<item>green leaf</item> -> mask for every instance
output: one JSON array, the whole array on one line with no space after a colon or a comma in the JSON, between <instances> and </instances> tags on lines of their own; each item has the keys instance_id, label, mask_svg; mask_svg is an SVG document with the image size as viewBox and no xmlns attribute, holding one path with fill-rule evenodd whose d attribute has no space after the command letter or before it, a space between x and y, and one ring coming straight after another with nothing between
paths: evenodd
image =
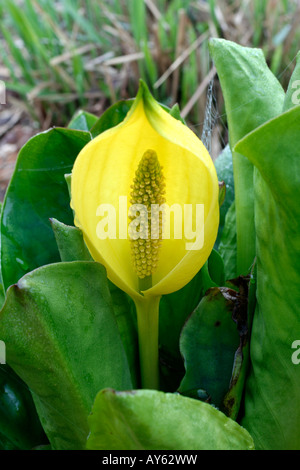
<instances>
[{"instance_id":1,"label":"green leaf","mask_svg":"<svg viewBox=\"0 0 300 470\"><path fill-rule=\"evenodd\" d=\"M137 329L137 322L135 306L131 298L125 293L108 280L108 286L112 300L114 313L124 348L126 353L130 371L133 388L137 388L140 384L139 365L139 351Z\"/></svg>"},{"instance_id":2,"label":"green leaf","mask_svg":"<svg viewBox=\"0 0 300 470\"><path fill-rule=\"evenodd\" d=\"M284 103L283 107L283 111L287 111L289 109L294 107L295 106L300 104L300 94L299 90L300 86L300 50L297 55L296 61L296 65L293 72L289 82L288 88L286 94Z\"/></svg>"},{"instance_id":3,"label":"green leaf","mask_svg":"<svg viewBox=\"0 0 300 470\"><path fill-rule=\"evenodd\" d=\"M182 117L180 111L179 105L176 103L171 109L163 105L161 105L165 111L169 112L170 115L176 119L181 121L184 124L186 124L185 120Z\"/></svg>"},{"instance_id":4,"label":"green leaf","mask_svg":"<svg viewBox=\"0 0 300 470\"><path fill-rule=\"evenodd\" d=\"M222 234L220 240L218 250L223 260L224 264L225 276L226 280L234 278L236 274L237 270L237 246L236 223L236 219L235 200L229 209L226 214L225 218L225 222Z\"/></svg>"},{"instance_id":5,"label":"green leaf","mask_svg":"<svg viewBox=\"0 0 300 470\"><path fill-rule=\"evenodd\" d=\"M138 360L138 344L136 318L133 301L127 295L108 280L107 280L112 300L114 313L122 340L127 356L134 386L138 386L139 380L137 373L139 369ZM85 244L81 230L76 227L63 224L55 219L51 219L51 223L54 231L62 261L68 262L75 261L92 261L91 256Z\"/></svg>"},{"instance_id":6,"label":"green leaf","mask_svg":"<svg viewBox=\"0 0 300 470\"><path fill-rule=\"evenodd\" d=\"M226 186L224 181L219 182L219 203L220 209L223 204L225 200L226 194Z\"/></svg>"},{"instance_id":7,"label":"green leaf","mask_svg":"<svg viewBox=\"0 0 300 470\"><path fill-rule=\"evenodd\" d=\"M232 153L228 144L223 150L216 160L214 161L219 181L225 183L226 192L225 195L225 199L222 204L220 208L220 219L219 226L218 235L216 243L216 248L218 247L222 233L224 228L225 220L226 215L234 200L234 183L233 172Z\"/></svg>"},{"instance_id":8,"label":"green leaf","mask_svg":"<svg viewBox=\"0 0 300 470\"><path fill-rule=\"evenodd\" d=\"M11 284L16 282L27 272L46 264L59 261L59 255L49 219L51 217L56 218L67 224L72 224L73 218L68 191L64 175L71 172L76 157L80 151L90 140L89 133L67 129L55 128L31 138L20 151L14 172L5 197L1 217L1 267L4 287L5 291Z\"/></svg>"},{"instance_id":9,"label":"green leaf","mask_svg":"<svg viewBox=\"0 0 300 470\"><path fill-rule=\"evenodd\" d=\"M300 381L299 366L292 362L292 343L299 339L300 325L300 244L299 240L300 226L300 175L299 171L300 151L300 107L297 106L265 124L241 140L236 146L236 151L243 153L255 167L255 202L257 245L257 305L253 322L251 342L251 372L247 381L245 401L245 415L242 423L253 435L257 448L264 449L300 449L299 423L300 419L300 404L299 399Z\"/></svg>"},{"instance_id":10,"label":"green leaf","mask_svg":"<svg viewBox=\"0 0 300 470\"><path fill-rule=\"evenodd\" d=\"M233 309L236 307L235 292L224 288L211 288L186 323L182 331L180 339L180 349L184 360L186 372L178 391L186 396L199 390L205 390L213 404L221 409L224 398L229 388L235 354L239 346L240 339L236 324L232 318Z\"/></svg>"},{"instance_id":11,"label":"green leaf","mask_svg":"<svg viewBox=\"0 0 300 470\"><path fill-rule=\"evenodd\" d=\"M87 449L94 450L213 450L253 449L253 442L251 436L242 427L208 404L175 394L146 390L122 392L107 389L99 392L96 398L89 421L91 431L87 443Z\"/></svg>"},{"instance_id":12,"label":"green leaf","mask_svg":"<svg viewBox=\"0 0 300 470\"><path fill-rule=\"evenodd\" d=\"M269 69L266 63L262 50L253 48L244 47L227 40L214 38L210 42L210 51L217 70L224 97L229 133L229 141L231 149L244 136L268 120L281 113L284 99L284 92L279 82ZM236 207L237 245L237 271L234 277L243 274L248 274L255 256L254 198L253 191L253 165L247 158L235 150L233 154L233 165Z\"/></svg>"},{"instance_id":13,"label":"green leaf","mask_svg":"<svg viewBox=\"0 0 300 470\"><path fill-rule=\"evenodd\" d=\"M70 226L63 223L55 219L50 219L51 225L52 226L60 255L61 261L65 262L78 261L92 261L92 258L84 242L82 233L80 229L74 226Z\"/></svg>"},{"instance_id":14,"label":"green leaf","mask_svg":"<svg viewBox=\"0 0 300 470\"><path fill-rule=\"evenodd\" d=\"M249 278L245 279L240 277L232 281L234 288L238 287L239 293L234 295L235 297L236 307L233 312L233 316L237 324L240 336L240 344L235 356L229 390L224 399L223 405L225 413L231 418L236 420L239 416L247 375L249 371L250 355L250 346L252 322L256 304L256 262L252 268Z\"/></svg>"},{"instance_id":15,"label":"green leaf","mask_svg":"<svg viewBox=\"0 0 300 470\"><path fill-rule=\"evenodd\" d=\"M215 250L213 249L208 259L208 269L211 280L218 286L224 286L225 284L225 278L224 263L222 258L219 253Z\"/></svg>"},{"instance_id":16,"label":"green leaf","mask_svg":"<svg viewBox=\"0 0 300 470\"><path fill-rule=\"evenodd\" d=\"M178 291L162 297L160 302L159 315L159 336L160 350L161 372L161 388L167 391L172 391L176 390L184 374L184 369L182 357L179 348L179 342L180 334L184 324L189 316L194 310L205 293L210 287L217 286L210 274L207 261L199 272L188 284Z\"/></svg>"},{"instance_id":17,"label":"green leaf","mask_svg":"<svg viewBox=\"0 0 300 470\"><path fill-rule=\"evenodd\" d=\"M0 317L0 337L5 341L7 350L7 362L30 388L42 424L53 449L80 449L84 447L88 431L87 417L97 392L102 388L111 387L121 390L130 389L132 385L127 360L114 316L111 297L106 280L106 272L100 264L92 262L72 262L54 264L42 267L24 276L17 284L10 287L7 293L7 298Z\"/></svg>"},{"instance_id":18,"label":"green leaf","mask_svg":"<svg viewBox=\"0 0 300 470\"><path fill-rule=\"evenodd\" d=\"M3 305L5 300L5 293L4 288L2 283L0 283L0 307L1 309Z\"/></svg>"},{"instance_id":19,"label":"green leaf","mask_svg":"<svg viewBox=\"0 0 300 470\"><path fill-rule=\"evenodd\" d=\"M40 424L32 398L27 386L24 383L13 371L7 364L0 366L0 449L12 449L29 450L36 446L47 442L47 439Z\"/></svg>"},{"instance_id":20,"label":"green leaf","mask_svg":"<svg viewBox=\"0 0 300 470\"><path fill-rule=\"evenodd\" d=\"M71 185L72 173L68 173L64 175L64 178L67 185L69 197L70 202L71 200ZM74 210L73 212L73 217L74 215Z\"/></svg>"},{"instance_id":21,"label":"green leaf","mask_svg":"<svg viewBox=\"0 0 300 470\"><path fill-rule=\"evenodd\" d=\"M2 274L1 269L1 263L0 265L0 309L1 309L4 303L5 299L5 292L3 284ZM2 211L3 205L1 201L0 206L0 214L2 213ZM1 219L1 215L0 215L0 219Z\"/></svg>"},{"instance_id":22,"label":"green leaf","mask_svg":"<svg viewBox=\"0 0 300 470\"><path fill-rule=\"evenodd\" d=\"M122 122L126 116L134 100L130 99L128 100L123 100L116 103L107 109L101 116L91 129L91 133L93 138L97 137L101 133L108 129L112 128Z\"/></svg>"},{"instance_id":23,"label":"green leaf","mask_svg":"<svg viewBox=\"0 0 300 470\"><path fill-rule=\"evenodd\" d=\"M88 132L95 125L98 120L98 117L88 112L81 110L79 110L73 117L70 122L68 126L69 129L84 131Z\"/></svg>"}]
</instances>

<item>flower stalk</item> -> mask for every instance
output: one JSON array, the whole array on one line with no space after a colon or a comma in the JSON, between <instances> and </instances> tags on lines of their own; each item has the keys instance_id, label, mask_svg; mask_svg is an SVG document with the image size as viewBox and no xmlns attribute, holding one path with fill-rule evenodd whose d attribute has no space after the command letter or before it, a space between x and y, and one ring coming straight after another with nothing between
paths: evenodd
<instances>
[{"instance_id":1,"label":"flower stalk","mask_svg":"<svg viewBox=\"0 0 300 470\"><path fill-rule=\"evenodd\" d=\"M160 213L154 214L153 207L161 207L165 200L165 184L161 166L155 151L148 149L143 155L137 168L131 189L131 209L136 209L132 212L139 214L138 218L129 223L129 233L131 233L131 242L132 262L138 278L139 291L142 296L135 302L137 314L141 378L142 387L148 389L159 389L159 345L158 341L159 321L159 304L161 296L144 297L143 293L152 287L152 274L156 271L159 260L159 253L162 240L162 217ZM132 220L133 216L128 218Z\"/></svg>"},{"instance_id":2,"label":"flower stalk","mask_svg":"<svg viewBox=\"0 0 300 470\"><path fill-rule=\"evenodd\" d=\"M159 324L159 306L161 297L155 297L144 297L135 301L137 316L139 347L141 382L142 388L149 389L159 390L159 344L158 340Z\"/></svg>"}]
</instances>

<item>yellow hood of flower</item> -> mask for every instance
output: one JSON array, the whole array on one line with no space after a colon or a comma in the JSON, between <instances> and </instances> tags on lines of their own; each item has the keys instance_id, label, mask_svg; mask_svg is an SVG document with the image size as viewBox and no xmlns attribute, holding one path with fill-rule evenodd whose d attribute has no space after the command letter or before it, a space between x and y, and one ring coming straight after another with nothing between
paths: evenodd
<instances>
[{"instance_id":1,"label":"yellow hood of flower","mask_svg":"<svg viewBox=\"0 0 300 470\"><path fill-rule=\"evenodd\" d=\"M156 152L164 174L166 189L166 203L170 206L180 204L183 210L185 204L204 204L204 244L200 250L186 250L186 243L191 240L170 238L162 240L157 269L152 277L152 287L144 292L145 296L158 296L178 290L190 281L207 260L216 239L219 221L219 206L218 199L219 191L218 180L214 165L208 152L197 136L186 126L166 112L154 99L142 81L138 93L131 108L123 122L99 135L82 149L77 158L73 167L71 185L72 207L75 212L75 224L82 230L85 242L94 260L106 266L108 276L111 281L134 298L140 297L137 275L133 267L129 238L119 238L119 234L123 229L120 211L120 197L127 197L129 209L131 187L140 159L148 148ZM102 204L108 204L114 207L116 216L116 238L98 239L97 226L100 220L98 207Z\"/></svg>"}]
</instances>

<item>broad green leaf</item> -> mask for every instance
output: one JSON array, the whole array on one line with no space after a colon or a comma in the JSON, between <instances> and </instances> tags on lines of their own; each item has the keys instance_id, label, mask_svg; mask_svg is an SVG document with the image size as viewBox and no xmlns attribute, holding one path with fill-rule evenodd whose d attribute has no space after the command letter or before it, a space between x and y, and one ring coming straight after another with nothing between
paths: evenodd
<instances>
[{"instance_id":1,"label":"broad green leaf","mask_svg":"<svg viewBox=\"0 0 300 470\"><path fill-rule=\"evenodd\" d=\"M7 350L7 362L28 386L32 393L39 417L53 449L80 449L84 447L88 431L87 417L97 392L102 388L111 387L121 390L130 389L132 385L127 360L113 312L112 302L106 279L106 272L100 264L92 262L70 262L54 264L42 267L26 275L8 290L6 301L0 316L0 337L5 341Z\"/></svg>"},{"instance_id":2,"label":"broad green leaf","mask_svg":"<svg viewBox=\"0 0 300 470\"><path fill-rule=\"evenodd\" d=\"M249 364L249 345L252 321L255 303L255 269L253 268L250 279L240 277L231 281L230 287L211 288L203 298L193 313L187 321L182 331L180 339L180 349L184 360L186 372L178 391L182 394L212 403L232 419L237 419L242 400L246 376Z\"/></svg>"},{"instance_id":3,"label":"broad green leaf","mask_svg":"<svg viewBox=\"0 0 300 470\"><path fill-rule=\"evenodd\" d=\"M247 383L245 401L245 414L242 424L252 433L257 449L300 449L299 423L300 419L300 403L299 399L300 381L299 365L294 364L292 360L292 343L300 337L300 237L300 174L299 170L300 154L300 107L298 106L275 118L248 135L237 144L235 150L246 156L255 167L255 196L257 260L257 305L254 317L251 341L251 372Z\"/></svg>"},{"instance_id":4,"label":"broad green leaf","mask_svg":"<svg viewBox=\"0 0 300 470\"><path fill-rule=\"evenodd\" d=\"M226 288L211 288L203 298L183 328L180 339L180 349L184 360L186 372L178 391L185 395L196 394L197 390L205 390L211 401L217 408L222 408L224 397L228 391L232 372L235 354L240 344L240 338L237 326L232 317L233 311L237 306L236 292Z\"/></svg>"},{"instance_id":5,"label":"broad green leaf","mask_svg":"<svg viewBox=\"0 0 300 470\"><path fill-rule=\"evenodd\" d=\"M70 122L68 126L69 129L79 130L88 132L95 125L98 120L98 117L88 112L81 110L80 109L73 117Z\"/></svg>"},{"instance_id":6,"label":"broad green leaf","mask_svg":"<svg viewBox=\"0 0 300 470\"><path fill-rule=\"evenodd\" d=\"M114 313L118 326L124 347L126 352L134 386L138 386L138 378L137 371L139 370L138 359L138 346L136 320L135 312L132 301L127 295L108 280L107 280L112 300ZM83 239L81 230L76 227L66 225L53 218L51 221L57 242L61 260L66 262L77 261L91 261L92 259Z\"/></svg>"},{"instance_id":7,"label":"broad green leaf","mask_svg":"<svg viewBox=\"0 0 300 470\"><path fill-rule=\"evenodd\" d=\"M142 390L127 392L121 392L107 389L102 391L97 395L89 421L91 431L87 443L87 449L94 450L220 450L250 450L254 448L252 439L245 429L216 409L208 404L176 394L166 393L159 391Z\"/></svg>"},{"instance_id":8,"label":"broad green leaf","mask_svg":"<svg viewBox=\"0 0 300 470\"><path fill-rule=\"evenodd\" d=\"M89 133L67 129L56 128L32 137L20 151L14 172L5 197L1 217L1 266L4 289L16 282L27 272L46 264L59 261L59 255L49 219L51 217L56 218L67 224L71 224L73 219L68 191L64 176L71 171L75 159L79 152L90 140Z\"/></svg>"},{"instance_id":9,"label":"broad green leaf","mask_svg":"<svg viewBox=\"0 0 300 470\"><path fill-rule=\"evenodd\" d=\"M265 122L281 113L284 99L284 92L279 82L269 69L266 63L262 49L244 47L230 41L215 38L210 41L210 51L217 70L223 93L226 111L229 133L229 143L232 151L238 140ZM253 165L247 158L235 150L233 154L233 163L236 209L237 243L237 271L234 277L248 274L255 257L254 197L253 192Z\"/></svg>"}]
</instances>

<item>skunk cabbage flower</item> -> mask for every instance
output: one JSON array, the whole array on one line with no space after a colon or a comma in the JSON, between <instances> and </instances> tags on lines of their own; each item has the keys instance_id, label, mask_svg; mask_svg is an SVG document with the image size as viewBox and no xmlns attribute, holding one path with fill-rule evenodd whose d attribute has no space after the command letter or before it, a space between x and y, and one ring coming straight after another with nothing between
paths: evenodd
<instances>
[{"instance_id":1,"label":"skunk cabbage flower","mask_svg":"<svg viewBox=\"0 0 300 470\"><path fill-rule=\"evenodd\" d=\"M104 132L85 146L76 159L72 174L71 193L76 225L82 230L84 238L94 260L106 266L109 279L132 297L141 297L137 273L132 260L132 245L128 231L128 215L133 191L132 186L139 166L146 152L150 153L160 167L164 177L164 196L153 200L154 204L167 203L168 208L181 209L182 225L175 230L182 238L175 238L171 225L170 236L161 240L156 269L152 274L152 286L142 293L146 296L158 296L178 290L190 281L207 260L215 241L219 223L218 182L213 163L205 147L192 131L178 120L172 117L156 102L142 82L138 94L127 116L122 123ZM188 230L184 230L184 205L193 210L191 216L194 227L191 231L197 244L196 228L202 243L199 249L190 246L193 240L185 238ZM203 225L197 222L196 204L203 205L204 212ZM135 202L143 204L146 193L135 197ZM105 226L107 225L106 238L104 238ZM100 234L101 219L103 228Z\"/></svg>"},{"instance_id":2,"label":"skunk cabbage flower","mask_svg":"<svg viewBox=\"0 0 300 470\"><path fill-rule=\"evenodd\" d=\"M75 224L82 230L85 242L94 260L104 265L109 279L116 285L132 297L136 305L140 336L148 336L153 324L158 323L158 305L161 296L180 289L192 279L207 260L215 243L219 221L219 185L214 165L205 147L195 134L179 120L175 119L155 101L145 84L141 80L139 91L125 119L118 125L102 133L84 147L78 156L73 167L71 185L71 204L75 214Z\"/></svg>"}]
</instances>

